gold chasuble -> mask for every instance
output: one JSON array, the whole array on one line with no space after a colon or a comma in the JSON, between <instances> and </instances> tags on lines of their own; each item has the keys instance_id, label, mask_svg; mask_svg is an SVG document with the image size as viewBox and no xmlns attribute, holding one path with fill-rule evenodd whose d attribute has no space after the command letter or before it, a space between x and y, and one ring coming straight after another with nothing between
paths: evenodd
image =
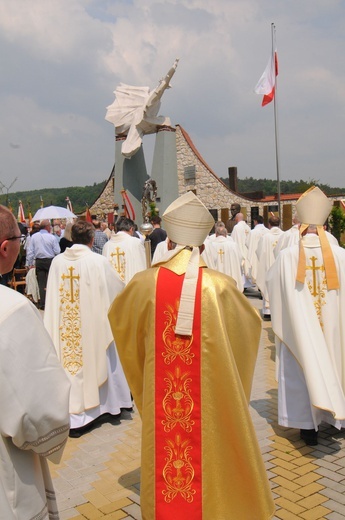
<instances>
[{"instance_id":1,"label":"gold chasuble","mask_svg":"<svg viewBox=\"0 0 345 520\"><path fill-rule=\"evenodd\" d=\"M175 328L182 285L191 252L184 249L168 261L136 275L114 301L109 312L109 318L123 368L142 419L141 507L143 520L264 520L273 517L274 507L264 466L249 412L248 405L261 329L261 320L246 298L237 289L232 278L207 268L201 261L199 269L192 336L175 335Z\"/></svg>"}]
</instances>

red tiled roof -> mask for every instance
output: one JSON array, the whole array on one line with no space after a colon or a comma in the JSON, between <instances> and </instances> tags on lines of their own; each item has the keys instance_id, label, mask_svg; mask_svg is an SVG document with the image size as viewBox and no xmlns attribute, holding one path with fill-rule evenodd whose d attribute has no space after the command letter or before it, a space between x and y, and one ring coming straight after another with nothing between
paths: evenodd
<instances>
[{"instance_id":1,"label":"red tiled roof","mask_svg":"<svg viewBox=\"0 0 345 520\"><path fill-rule=\"evenodd\" d=\"M300 193L296 193L298 194L282 194L280 195L280 199L281 201L294 200L298 200L299 198L302 194ZM278 199L278 195L276 193L275 195L265 196L264 198L260 199L260 202L266 202L275 201Z\"/></svg>"}]
</instances>

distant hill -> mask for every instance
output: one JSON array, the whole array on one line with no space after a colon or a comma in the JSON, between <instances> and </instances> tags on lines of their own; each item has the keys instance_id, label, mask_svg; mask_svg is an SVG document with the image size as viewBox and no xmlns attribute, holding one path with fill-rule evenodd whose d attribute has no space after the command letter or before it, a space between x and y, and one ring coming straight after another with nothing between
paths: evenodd
<instances>
[{"instance_id":1,"label":"distant hill","mask_svg":"<svg viewBox=\"0 0 345 520\"><path fill-rule=\"evenodd\" d=\"M91 206L97 199L104 188L107 181L106 180L100 183L95 183L91 186L79 187L57 188L52 188L28 191L9 193L8 198L13 211L16 215L20 199L22 201L25 213L27 217L30 208L32 215L41 207L41 200L43 200L43 205L46 206L52 205L66 207L66 197L70 198L74 213L81 213L85 211L86 205ZM7 205L7 194L0 194L0 204Z\"/></svg>"},{"instance_id":2,"label":"distant hill","mask_svg":"<svg viewBox=\"0 0 345 520\"><path fill-rule=\"evenodd\" d=\"M322 184L318 181L312 179L308 181L301 180L297 181L280 181L280 188L281 194L291 194L302 193L312 186L317 186L327 195L345 195L345 188L330 187L328 184ZM269 179L255 179L252 177L241 179L238 178L238 192L243 194L257 192L263 192L264 196L275 195L277 192L277 181ZM229 178L220 178L228 187L229 185Z\"/></svg>"}]
</instances>

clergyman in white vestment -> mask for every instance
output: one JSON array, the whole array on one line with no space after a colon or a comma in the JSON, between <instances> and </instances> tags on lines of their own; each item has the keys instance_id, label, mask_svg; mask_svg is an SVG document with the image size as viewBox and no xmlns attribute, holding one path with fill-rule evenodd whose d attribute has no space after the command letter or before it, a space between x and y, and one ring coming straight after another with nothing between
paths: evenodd
<instances>
[{"instance_id":1,"label":"clergyman in white vestment","mask_svg":"<svg viewBox=\"0 0 345 520\"><path fill-rule=\"evenodd\" d=\"M243 259L240 248L234 241L232 237L228 237L227 230L223 222L217 222L215 225L215 232L216 238L213 240L205 240L204 244L205 249L202 255L208 267L228 275L234 279L240 292L243 292L243 281L241 267Z\"/></svg>"},{"instance_id":2,"label":"clergyman in white vestment","mask_svg":"<svg viewBox=\"0 0 345 520\"><path fill-rule=\"evenodd\" d=\"M72 237L74 244L53 260L48 279L44 323L53 340L59 358L71 383L70 412L71 429L83 427L101 415L107 413L114 415L120 414L122 408L131 408L132 404L129 390L112 336L107 316L108 310L114 298L123 289L124 284L115 273L113 268L105 257L91 251L94 232L92 224L78 220L72 228Z\"/></svg>"},{"instance_id":3,"label":"clergyman in white vestment","mask_svg":"<svg viewBox=\"0 0 345 520\"><path fill-rule=\"evenodd\" d=\"M123 218L117 226L118 232L112 235L110 239L103 247L102 253L108 260L114 269L115 272L118 276L126 285L136 273L146 269L146 262L145 249L142 241L134 236L135 228L135 224L131 219Z\"/></svg>"},{"instance_id":4,"label":"clergyman in white vestment","mask_svg":"<svg viewBox=\"0 0 345 520\"><path fill-rule=\"evenodd\" d=\"M70 385L56 355L55 349L44 326L39 312L27 298L10 288L0 285L0 520L59 519L56 500L47 460L59 464L68 435L69 427L68 405ZM6 273L11 270L19 252L20 236L18 225L12 213L6 208L0 205L0 273Z\"/></svg>"},{"instance_id":5,"label":"clergyman in white vestment","mask_svg":"<svg viewBox=\"0 0 345 520\"><path fill-rule=\"evenodd\" d=\"M269 229L268 233L265 233L259 240L256 252L258 260L256 282L257 286L261 293L263 298L262 313L264 318L270 318L270 307L268 293L266 286L266 274L274 262L275 258L274 254L274 250L280 236L285 233L279 228L280 218L273 216L271 216L268 223Z\"/></svg>"},{"instance_id":6,"label":"clergyman in white vestment","mask_svg":"<svg viewBox=\"0 0 345 520\"><path fill-rule=\"evenodd\" d=\"M345 331L344 326L345 300L345 249L331 245L324 232L323 225L332 207L332 202L317 188L313 187L300 197L296 205L296 209L301 223L302 244L283 249L268 273L266 280L271 306L272 328L280 341L278 375L278 420L280 425L300 429L302 438L308 445L316 445L318 428L322 421L339 428L345 427Z\"/></svg>"},{"instance_id":7,"label":"clergyman in white vestment","mask_svg":"<svg viewBox=\"0 0 345 520\"><path fill-rule=\"evenodd\" d=\"M267 227L265 227L263 223L265 221L261 215L258 215L253 219L254 223L254 227L251 231L247 238L247 243L246 243L248 250L247 261L245 264L245 268L248 270L245 273L246 277L250 279L254 285L256 282L258 263L258 259L256 253L257 246L260 239L263 235L269 231Z\"/></svg>"},{"instance_id":8,"label":"clergyman in white vestment","mask_svg":"<svg viewBox=\"0 0 345 520\"><path fill-rule=\"evenodd\" d=\"M215 262L214 251L211 247L211 243L218 237L216 232L218 229L222 229L226 228L225 223L221 221L217 221L214 226L214 230L215 232L207 236L204 242L203 246L204 246L202 251L201 256L203 260L206 264L208 268L215 269ZM230 235L226 229L226 239L233 243L233 239Z\"/></svg>"},{"instance_id":9,"label":"clergyman in white vestment","mask_svg":"<svg viewBox=\"0 0 345 520\"><path fill-rule=\"evenodd\" d=\"M236 223L231 234L231 236L234 241L240 248L243 260L242 263L242 275L244 288L251 287L252 285L251 281L245 276L245 273L248 272L248 259L247 261L248 253L247 240L251 230L248 224L245 222L243 213L237 213L235 216Z\"/></svg>"}]
</instances>

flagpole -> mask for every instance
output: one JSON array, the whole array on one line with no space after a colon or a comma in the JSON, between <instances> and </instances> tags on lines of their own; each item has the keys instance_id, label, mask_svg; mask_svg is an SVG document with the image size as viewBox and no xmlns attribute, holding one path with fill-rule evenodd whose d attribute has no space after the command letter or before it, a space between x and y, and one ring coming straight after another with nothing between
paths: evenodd
<instances>
[{"instance_id":1,"label":"flagpole","mask_svg":"<svg viewBox=\"0 0 345 520\"><path fill-rule=\"evenodd\" d=\"M277 111L278 113L277 100L277 92L278 88L277 81L277 70L275 70L275 81L274 104L274 115L275 137L275 145L276 165L277 187L278 214L280 222L280 227L282 227L281 212L281 196L280 183L279 160L279 149L278 122L278 118ZM272 47L272 56L274 61L274 65L276 69L276 58L275 54L276 50L275 23L271 23Z\"/></svg>"}]
</instances>

